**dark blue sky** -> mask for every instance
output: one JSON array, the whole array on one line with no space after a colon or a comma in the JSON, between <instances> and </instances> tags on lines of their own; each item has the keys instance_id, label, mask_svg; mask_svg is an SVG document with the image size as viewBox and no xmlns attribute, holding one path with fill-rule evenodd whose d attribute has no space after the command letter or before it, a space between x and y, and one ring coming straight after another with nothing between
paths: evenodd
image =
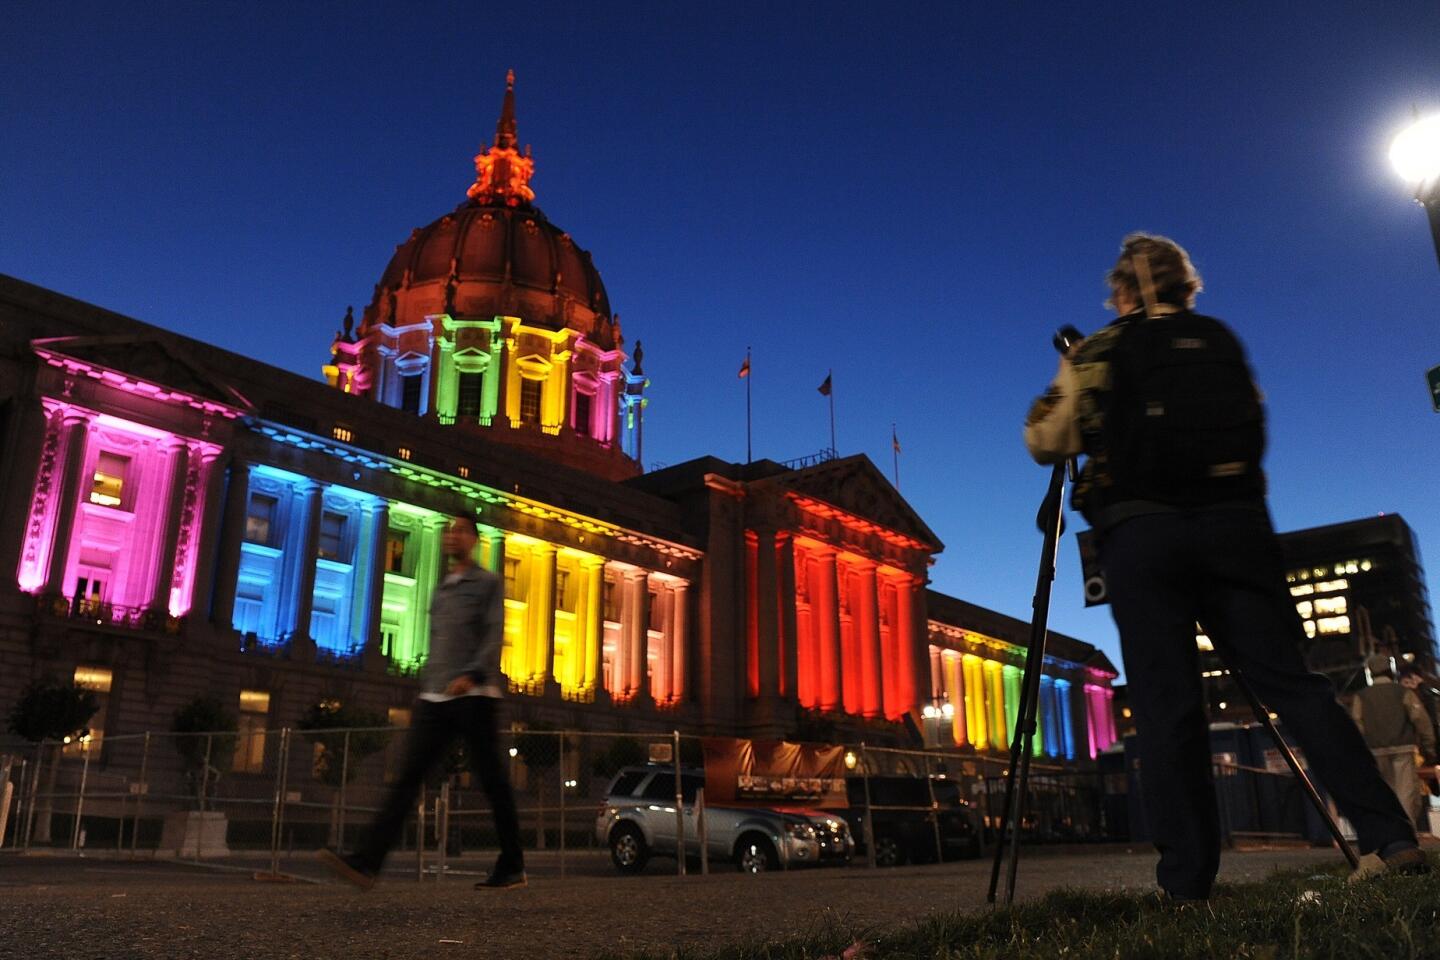
<instances>
[{"instance_id":1,"label":"dark blue sky","mask_svg":"<svg viewBox=\"0 0 1440 960\"><path fill-rule=\"evenodd\" d=\"M744 390L735 370L753 344L756 454L784 460L828 445L827 407L815 388L833 367L840 452L866 452L889 474L891 422L900 432L902 491L948 546L932 571L938 589L1027 618L1040 542L1032 520L1046 477L1019 445L1019 419L1054 370L1049 333L1064 321L1089 330L1104 322L1102 276L1127 230L1163 231L1189 247L1208 284L1200 308L1229 320L1245 337L1270 405L1272 508L1282 530L1399 511L1440 570L1440 418L1430 412L1423 371L1440 361L1436 314L1440 277L1422 214L1389 169L1385 150L1414 107L1440 110L1440 3L1419 3L593 4L24 4L10 7L0 63L0 271L315 377L346 304L365 304L396 243L462 201L477 147L492 136L506 68L516 69L520 138L535 147L537 203L595 257L630 342L643 338L653 387L645 459L672 463L705 453L744 459ZM1051 625L1119 655L1107 611L1082 609L1072 541L1065 543Z\"/></svg>"}]
</instances>

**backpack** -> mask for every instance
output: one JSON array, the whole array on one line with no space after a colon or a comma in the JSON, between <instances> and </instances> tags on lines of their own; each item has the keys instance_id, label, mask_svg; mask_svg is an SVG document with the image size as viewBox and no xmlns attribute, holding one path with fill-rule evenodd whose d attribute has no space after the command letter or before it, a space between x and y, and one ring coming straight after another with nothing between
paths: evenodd
<instances>
[{"instance_id":1,"label":"backpack","mask_svg":"<svg viewBox=\"0 0 1440 960\"><path fill-rule=\"evenodd\" d=\"M1187 507L1263 497L1265 486L1260 464L1264 449L1264 419L1260 399L1239 341L1219 320L1188 312L1125 321L1110 358L1111 384L1102 431L1108 487L1102 495L1106 504L1142 499Z\"/></svg>"}]
</instances>

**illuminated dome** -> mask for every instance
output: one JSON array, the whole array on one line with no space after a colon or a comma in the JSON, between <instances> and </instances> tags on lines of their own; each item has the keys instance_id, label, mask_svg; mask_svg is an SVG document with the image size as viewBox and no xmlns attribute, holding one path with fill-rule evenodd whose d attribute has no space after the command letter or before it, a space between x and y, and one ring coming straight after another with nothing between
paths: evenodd
<instances>
[{"instance_id":1,"label":"illuminated dome","mask_svg":"<svg viewBox=\"0 0 1440 960\"><path fill-rule=\"evenodd\" d=\"M533 205L534 193L529 184L535 168L528 147L523 154L517 149L513 71L507 75L507 88L494 142L475 158L477 175L465 203L425 227L415 229L407 240L399 245L381 277L362 320L361 333L378 321L400 326L428 315L514 315L551 328L576 330L607 349L619 346L619 333L602 280L588 253Z\"/></svg>"},{"instance_id":2,"label":"illuminated dome","mask_svg":"<svg viewBox=\"0 0 1440 960\"><path fill-rule=\"evenodd\" d=\"M508 74L503 105L494 140L475 157L476 178L458 209L415 231L397 247L355 329L350 313L335 340L325 376L336 388L449 425L483 431L493 439L526 448L543 457L617 480L639 473L641 413L646 402L637 341L634 368L626 372L621 330L591 256L536 208L530 183L535 166L529 150L517 148L513 71Z\"/></svg>"}]
</instances>

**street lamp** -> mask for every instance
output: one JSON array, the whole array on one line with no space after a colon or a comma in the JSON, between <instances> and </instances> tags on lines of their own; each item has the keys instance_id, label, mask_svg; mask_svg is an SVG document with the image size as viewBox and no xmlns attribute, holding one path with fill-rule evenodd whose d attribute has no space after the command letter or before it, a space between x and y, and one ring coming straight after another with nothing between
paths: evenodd
<instances>
[{"instance_id":1,"label":"street lamp","mask_svg":"<svg viewBox=\"0 0 1440 960\"><path fill-rule=\"evenodd\" d=\"M1415 121L1392 141L1389 157L1393 166L1401 178L1413 186L1415 198L1426 210L1438 260L1440 258L1440 113Z\"/></svg>"}]
</instances>

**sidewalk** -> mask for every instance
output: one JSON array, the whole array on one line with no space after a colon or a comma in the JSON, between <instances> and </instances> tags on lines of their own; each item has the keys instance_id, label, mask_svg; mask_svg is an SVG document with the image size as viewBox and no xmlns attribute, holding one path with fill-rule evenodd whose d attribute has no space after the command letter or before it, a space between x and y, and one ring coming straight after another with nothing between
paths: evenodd
<instances>
[{"instance_id":1,"label":"sidewalk","mask_svg":"<svg viewBox=\"0 0 1440 960\"><path fill-rule=\"evenodd\" d=\"M751 877L729 872L681 878L672 875L539 877L524 889L503 892L473 891L468 876L420 883L398 869L367 895L336 884L257 882L242 872L176 863L5 857L0 857L0 928L9 932L7 948L22 957L203 957L213 960L310 957L581 958L634 946L663 947L682 943L718 945L749 937L778 938L798 933L831 916L859 928L906 923L941 909L984 909L989 861L873 871L861 868L817 869ZM1111 851L1089 856L1036 856L1021 861L1017 896L1028 898L1059 887L1150 889L1153 885L1154 853ZM1225 853L1220 877L1230 881L1262 879L1274 870L1340 865L1340 853L1326 849L1279 849Z\"/></svg>"}]
</instances>

